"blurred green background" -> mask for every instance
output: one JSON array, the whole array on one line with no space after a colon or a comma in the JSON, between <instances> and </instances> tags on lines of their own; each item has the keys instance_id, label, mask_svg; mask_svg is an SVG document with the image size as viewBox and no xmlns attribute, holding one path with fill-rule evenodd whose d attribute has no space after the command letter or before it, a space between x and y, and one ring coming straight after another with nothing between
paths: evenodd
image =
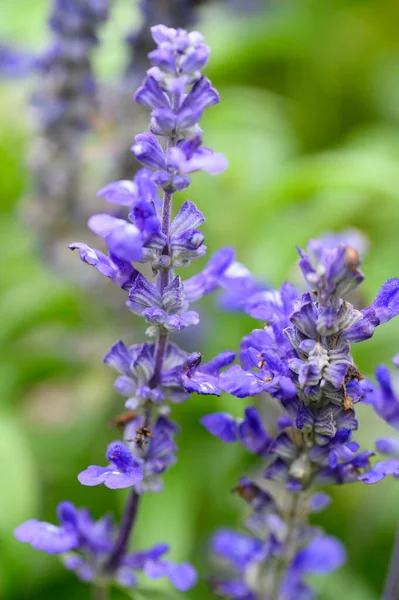
<instances>
[{"instance_id":1,"label":"blurred green background","mask_svg":"<svg viewBox=\"0 0 399 600\"><path fill-rule=\"evenodd\" d=\"M305 245L308 238L354 226L366 234L371 246L364 262L364 302L369 303L386 277L399 276L399 3L395 0L282 0L265 3L259 14L234 14L227 4L203 7L199 25L213 49L207 74L221 93L222 103L208 112L203 121L205 143L228 155L230 170L217 178L198 173L188 195L207 215L205 228L210 253L224 245L236 245L238 258L257 274L277 286L288 277L295 277L295 244ZM40 239L20 220L21 204L30 187L25 160L33 135L25 102L37 82L30 80L0 83L0 340L0 454L2 461L0 504L0 597L9 600L86 599L91 591L62 568L55 557L49 557L15 541L11 531L21 521L33 517L54 521L56 504L64 498L90 507L97 518L108 509L120 513L125 493L80 486L75 475L89 464L101 464L105 446L116 434L105 423L124 406L112 387L113 375L100 361L116 338L132 344L143 338L138 319L123 312L123 294L109 282L106 295L98 286L81 287L47 265L40 257ZM145 496L133 546L139 549L160 541L171 543L173 559L193 561L205 578L211 571L207 549L210 533L219 526L239 526L245 509L230 491L237 480L254 462L238 447L228 446L209 436L197 422L204 413L224 409L241 416L245 402L226 396L219 399L194 396L187 404L176 407L173 414L183 428L179 440L179 462L166 474L163 494ZM349 551L349 564L331 577L315 581L322 599L375 600L380 597L399 514L399 483L389 479L375 486L354 485L333 490L334 504L315 520L344 541ZM0 38L27 47L43 48L48 35L45 24L48 8L46 0L5 0L0 9ZM244 316L223 314L210 299L200 307L203 317L201 332L184 338L184 344L202 351L206 358L225 348L237 349L240 338L256 324ZM103 81L115 79L123 61L122 36L135 22L134 2L119 0L113 17L105 28L96 67ZM375 366L399 351L399 320L382 327L371 340L354 349L360 370L371 375ZM362 447L372 447L374 437L389 430L367 407L359 408ZM204 582L184 596L192 600L206 600L212 596ZM181 597L164 585L154 590L151 598ZM86 276L87 270L73 254L70 259ZM93 133L87 143L94 148L102 142ZM92 183L93 193L105 183L100 177ZM116 591L112 599L125 598Z\"/></svg>"}]
</instances>

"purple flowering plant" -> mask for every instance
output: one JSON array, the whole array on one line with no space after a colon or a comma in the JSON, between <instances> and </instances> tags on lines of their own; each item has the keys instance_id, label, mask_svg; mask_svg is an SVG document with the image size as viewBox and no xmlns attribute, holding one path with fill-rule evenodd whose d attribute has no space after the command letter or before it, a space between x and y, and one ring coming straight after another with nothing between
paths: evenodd
<instances>
[{"instance_id":1,"label":"purple flowering plant","mask_svg":"<svg viewBox=\"0 0 399 600\"><path fill-rule=\"evenodd\" d=\"M206 254L204 234L199 229L206 219L192 201L185 200L176 212L172 210L173 195L189 188L192 173L202 170L215 176L228 166L224 156L203 145L199 124L204 110L219 102L219 95L201 71L209 59L209 49L200 33L158 25L150 29L157 47L149 55L152 65L134 100L151 111L150 131L137 135L131 151L142 167L133 179L112 182L97 194L120 208L118 217L103 212L89 218L89 229L104 240L105 252L76 241L69 248L124 291L128 310L145 318L148 341L130 345L118 340L102 360L118 373L114 387L125 399L126 411L114 419L123 429L123 440L112 441L106 450L104 464L85 466L77 476L81 485L130 490L119 527L108 514L95 522L88 509L78 509L69 502L61 502L57 507L58 526L32 519L16 528L16 538L48 553L61 555L66 568L75 572L82 581L92 582L102 599L109 585L117 584L129 591L139 585L138 573L142 572L150 579L166 578L180 591L186 592L196 583L197 575L190 563L176 564L165 558L169 546L160 543L149 549L130 551L130 539L138 518L143 493L162 491L162 475L176 460L178 426L170 419L171 405L186 401L191 394L220 395L222 391L244 399L264 393L281 410L277 421L270 423L256 406L246 407L244 418L236 419L224 411L204 416L201 421L209 432L227 443L238 442L262 461L262 475L242 478L234 491L251 506L245 534L222 528L212 539L212 553L223 569L211 581L212 590L217 596L245 600L309 600L315 597L306 580L307 574L325 574L343 565L347 556L340 541L309 524L308 516L326 509L331 500L317 485L378 481L389 474L399 476L398 441L379 440L376 448L394 458L371 465L372 451L362 451L351 436L358 427L354 405L365 398L385 420L398 427L398 404L383 366L377 373L381 391L366 381L352 359L351 344L369 340L377 327L399 314L399 278L386 281L371 305L358 311L347 298L363 281L358 252L344 243L310 240L306 250L299 249L299 265L309 290L303 293L287 282L278 290L265 290L235 258L233 248L220 249L200 272L183 281L180 270ZM240 364L232 365L235 353L227 350L204 364L200 352L188 353L170 340L171 334L198 324L199 316L190 305L218 288L225 288L224 307L238 308L264 323L241 341Z\"/></svg>"},{"instance_id":2,"label":"purple flowering plant","mask_svg":"<svg viewBox=\"0 0 399 600\"><path fill-rule=\"evenodd\" d=\"M58 526L30 519L17 528L15 534L18 539L51 554L61 554L67 568L74 571L82 581L92 581L102 593L112 581L129 589L137 585L137 572L143 571L149 579L168 578L178 590L185 591L196 583L196 572L189 563L175 564L163 558L169 548L162 544L130 554L129 543L144 492L161 492L163 472L176 461L176 445L174 439L180 428L170 419L170 403L181 403L188 399L190 392L219 395L218 376L220 369L234 361L235 353L225 352L203 365L200 353L187 353L170 340L170 334L199 323L198 313L190 309L190 304L219 287L223 275L234 263L234 252L227 247L214 255L202 271L184 281L176 269L184 267L205 254L204 236L199 228L205 221L203 214L190 200L185 201L172 219L172 200L175 192L184 190L191 184L190 174L201 169L215 175L228 166L224 156L203 145L199 123L204 110L219 102L219 95L201 71L209 57L209 49L200 33L158 25L152 28L152 35L158 47L149 54L152 64L142 85L136 93L135 100L151 111L150 131L137 135L131 150L143 167L133 179L113 182L98 193L110 203L119 205L126 218L97 213L89 219L89 228L105 241L106 253L82 243L72 243L69 248L78 250L81 260L92 266L124 291L128 310L145 318L149 341L128 346L119 340L104 357L104 362L118 372L115 388L125 399L126 412L115 419L124 429L124 439L112 442L106 449L106 466L90 465L78 474L79 483L88 486L103 485L111 489L129 488L129 495L119 529L107 515L96 522L86 509L78 509L68 502L61 502L58 507ZM145 264L151 276L143 275Z\"/></svg>"},{"instance_id":3,"label":"purple flowering plant","mask_svg":"<svg viewBox=\"0 0 399 600\"><path fill-rule=\"evenodd\" d=\"M239 442L262 461L262 473L251 478L243 476L235 490L250 506L251 512L245 523L247 534L224 528L216 533L212 541L212 551L221 568L221 573L211 581L216 595L243 600L311 600L316 594L306 581L307 574L325 574L341 566L346 561L346 552L340 541L309 524L309 514L324 510L332 500L325 492L317 489L318 485L358 482L375 483L390 474L399 477L398 440L377 440L377 449L395 458L369 465L373 451L362 451L352 436L358 427L355 411L355 404L365 398L384 419L397 426L399 404L392 391L387 371L383 366L376 372L381 391L367 383L355 364L351 352L351 344L365 341L372 336L377 326L388 321L399 313L399 278L385 282L371 305L359 311L346 299L363 280L358 251L342 243L334 246L328 241L310 240L306 251L299 248L299 267L310 290L300 294L290 283L284 283L279 291L266 290L247 295L243 309L254 318L264 321L263 327L256 329L242 340L240 350L241 365L231 366L220 375L219 384L222 390L243 399L266 392L271 402L276 402L281 412L276 422L265 422L262 411L253 405L246 409L244 418L237 419L224 412L206 415L201 421L209 432L227 443Z\"/></svg>"}]
</instances>

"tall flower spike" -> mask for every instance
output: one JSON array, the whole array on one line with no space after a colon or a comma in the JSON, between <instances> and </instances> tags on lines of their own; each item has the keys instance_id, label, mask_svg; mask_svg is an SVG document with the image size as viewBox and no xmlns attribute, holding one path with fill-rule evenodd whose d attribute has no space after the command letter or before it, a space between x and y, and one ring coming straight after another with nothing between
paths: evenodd
<instances>
[{"instance_id":1,"label":"tall flower spike","mask_svg":"<svg viewBox=\"0 0 399 600\"><path fill-rule=\"evenodd\" d=\"M265 322L263 329L256 329L242 340L240 355L242 366L236 365L222 372L218 382L221 389L241 398L266 392L280 403L285 412L273 426L264 423L256 407L246 408L244 419L236 419L224 412L202 417L202 423L211 434L228 443L240 442L251 452L263 459L263 475L255 482L244 478L235 490L253 509L246 524L253 536L223 530L215 535L212 547L215 557L225 566L225 573L214 580L214 592L220 596L248 600L310 600L315 595L304 579L308 573L326 573L341 566L345 560L345 551L340 542L308 524L307 514L326 509L329 497L313 490L318 483L341 484L360 480L372 484L389 474L399 475L399 442L395 440L379 440L376 448L392 456L370 468L371 451L359 452L359 444L352 440L352 432L358 428L354 407L363 397L387 420L397 427L399 422L399 404L392 390L387 370L381 367L376 371L381 391L366 383L352 359L350 341L362 341L371 336L376 326L387 321L399 313L399 279L391 279L384 284L372 305L360 311L354 308L344 296L354 290L363 280L358 252L342 243L334 247L330 239L326 242L311 240L306 251L299 249L299 266L312 291L299 295L292 285L285 283L279 291L262 290L245 299L245 309L248 314Z\"/></svg>"},{"instance_id":2,"label":"tall flower spike","mask_svg":"<svg viewBox=\"0 0 399 600\"><path fill-rule=\"evenodd\" d=\"M40 84L32 99L39 134L31 152L30 165L34 175L36 188L35 195L26 206L28 223L41 231L41 237L51 246L59 241L59 237L69 231L71 220L76 222L82 210L81 185L82 146L85 134L92 127L93 115L96 105L96 87L92 64L92 53L98 42L98 30L108 16L109 0L53 0L49 23L52 34L52 42L46 53L34 62L40 76ZM54 250L47 254L54 260Z\"/></svg>"},{"instance_id":3,"label":"tall flower spike","mask_svg":"<svg viewBox=\"0 0 399 600\"><path fill-rule=\"evenodd\" d=\"M147 69L148 63L148 54L153 48L153 40L151 34L151 27L161 22L170 27L192 27L195 23L197 16L197 8L204 3L204 0L140 0L138 4L141 15L139 28L127 35L125 39L127 52L126 63L122 79L119 83L118 103L111 101L115 118L118 123L119 147L118 156L115 166L117 176L123 179L132 176L136 169L135 161L130 151L132 141L129 132L125 126L127 119L138 124L138 131L143 118L141 108L131 104L131 92L141 81Z\"/></svg>"},{"instance_id":4,"label":"tall flower spike","mask_svg":"<svg viewBox=\"0 0 399 600\"><path fill-rule=\"evenodd\" d=\"M144 166L133 179L114 182L103 188L98 195L110 203L121 205L119 218L102 213L89 218L89 228L104 240L107 254L81 243L71 244L69 248L78 250L81 260L92 266L125 292L127 309L143 317L148 324L147 334L151 341L127 346L120 340L107 352L103 360L118 373L114 388L125 398L127 411L113 420L123 427L123 441L112 441L106 452L107 466L90 465L79 473L78 479L84 486L104 485L110 489L131 488L119 530L100 528L97 538L102 542L101 552L91 545L88 535L96 528L86 514L84 521L78 516L67 521L60 519L60 528L33 520L18 527L16 537L50 553L73 552L65 557L66 566L84 580L97 582L102 585L115 581L129 589L137 584L136 571L141 569L151 580L166 576L178 590L185 591L195 584L197 574L189 564L175 565L164 559L167 546L159 545L147 551L129 554L129 540L138 515L142 495L147 491L158 492L162 490L162 473L175 462L177 449L174 438L180 429L169 418L170 404L186 401L191 392L220 395L219 372L235 359L234 353L226 351L202 365L202 354L185 352L169 340L169 332L195 325L199 322L198 314L189 305L222 285L224 274L234 263L234 251L230 248L221 249L198 274L185 281L174 269L188 265L205 254L204 236L199 229L205 220L201 211L189 200L185 201L172 220L172 200L174 191L186 188L191 183L187 173L202 169L215 174L227 165L224 157L201 145L198 122L205 108L219 101L217 93L200 71L208 59L209 51L200 33L171 29L159 24L151 30L158 47L151 55L153 66L136 95L137 100L152 110L151 119L153 131L138 135L132 151ZM138 263L148 263L153 276L150 280L140 272ZM251 447L253 419L241 436Z\"/></svg>"}]
</instances>

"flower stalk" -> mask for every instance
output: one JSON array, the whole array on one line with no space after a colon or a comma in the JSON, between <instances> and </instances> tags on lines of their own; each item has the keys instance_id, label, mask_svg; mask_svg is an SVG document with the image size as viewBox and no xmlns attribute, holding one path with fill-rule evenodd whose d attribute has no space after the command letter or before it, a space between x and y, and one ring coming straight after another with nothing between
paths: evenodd
<instances>
[{"instance_id":1,"label":"flower stalk","mask_svg":"<svg viewBox=\"0 0 399 600\"><path fill-rule=\"evenodd\" d=\"M212 551L226 566L227 573L215 581L214 590L218 595L247 600L262 600L272 590L270 600L310 600L315 595L304 579L308 573L323 574L340 567L347 557L341 542L308 524L308 513L323 511L331 501L327 494L317 491L317 485L352 483L358 481L373 483L392 473L399 473L399 461L370 464L371 451L362 451L352 436L359 426L355 412L356 403L365 398L364 378L353 361L350 344L364 341L372 336L377 326L390 320L399 313L399 278L385 281L373 304L359 311L346 298L363 280L358 252L354 248L331 239L327 241L311 240L306 251L299 249L299 265L310 292L300 293L290 284L284 283L279 291L251 292L244 300L244 310L256 319L260 319L266 324L243 339L239 353L243 366L235 365L222 373L219 380L222 390L241 398L265 393L278 401L284 413L275 424L265 423L256 407L246 408L244 419L236 419L226 413L207 415L201 421L209 432L227 443L238 441L262 460L263 474L256 482L244 477L236 489L239 495L251 505L252 513L246 522L250 537L227 529L215 534Z\"/></svg>"},{"instance_id":2,"label":"flower stalk","mask_svg":"<svg viewBox=\"0 0 399 600\"><path fill-rule=\"evenodd\" d=\"M143 167L132 180L115 181L98 192L108 203L120 205L127 218L117 218L105 213L92 216L89 221L90 230L104 239L108 254L81 243L70 244L70 248L78 251L82 260L113 281L126 295L128 310L146 319L148 341L128 346L119 340L104 357L103 362L119 372L114 387L125 399L126 411L112 420L123 428L123 439L109 443L106 453L107 466L91 465L79 473L78 480L84 485L92 487L103 485L110 489L130 489L119 530L107 516L94 523L88 511L75 508L71 503L60 503L58 511L59 527L33 520L22 524L16 531L17 538L45 551L63 555L66 566L83 580L97 583L96 594L104 593L100 586L115 583L129 590L137 586L137 572L143 571L151 580L166 576L179 591L189 590L196 582L196 572L189 563L175 564L164 558L169 546L160 543L146 550L130 553L130 539L138 518L142 494L150 492L160 492L163 486L162 475L176 460L177 448L174 439L180 428L170 419L170 404L183 402L194 392L205 394L219 394L218 377L220 369L234 361L234 353L225 352L204 365L200 353L187 353L169 340L169 332L176 332L199 323L199 316L188 305L219 287L227 270L234 264L234 252L229 248L219 251L202 271L185 281L175 272L205 255L204 237L199 228L206 219L196 205L187 199L172 220L172 201L174 193L186 189L191 183L190 174L201 169L215 175L226 168L227 160L202 144L199 122L205 109L219 102L218 94L201 72L209 57L209 50L199 32L188 32L159 25L151 29L157 47L149 56L153 65L134 99L151 110L150 131L138 135L131 151ZM147 279L137 268L139 263L148 263L154 277Z\"/></svg>"}]
</instances>

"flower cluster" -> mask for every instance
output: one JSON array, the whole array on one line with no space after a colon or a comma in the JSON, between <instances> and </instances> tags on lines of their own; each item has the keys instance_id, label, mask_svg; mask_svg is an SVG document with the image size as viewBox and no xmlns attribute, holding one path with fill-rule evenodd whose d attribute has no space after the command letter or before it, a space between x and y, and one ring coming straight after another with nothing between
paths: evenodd
<instances>
[{"instance_id":1,"label":"flower cluster","mask_svg":"<svg viewBox=\"0 0 399 600\"><path fill-rule=\"evenodd\" d=\"M168 0L168 3L161 0L141 0L140 5L142 16L142 23L139 30L127 35L126 40L128 51L128 63L126 69L126 78L135 78L139 72L140 76L146 69L148 52L152 49L152 40L149 33L152 26L161 21L166 25L172 27L178 24L181 27L186 28L192 26L196 19L196 9L201 0Z\"/></svg>"},{"instance_id":2,"label":"flower cluster","mask_svg":"<svg viewBox=\"0 0 399 600\"><path fill-rule=\"evenodd\" d=\"M391 279L384 284L371 305L359 311L344 298L364 280L357 251L343 244L333 247L328 243L312 240L305 251L299 248L299 265L304 278L311 290L300 295L292 285L285 283L279 291L259 291L246 300L245 311L253 317L266 321L262 329L256 329L242 341L240 352L241 365L232 366L219 376L221 390L243 398L265 392L278 401L284 412L275 425L266 429L258 410L253 407L247 409L244 419L237 420L225 412L205 416L201 422L212 434L229 443L239 441L251 452L264 460L264 482L242 481L237 489L255 510L247 524L256 537L241 536L233 532L223 532L215 536L214 553L234 568L235 576L215 581L215 590L222 595L248 600L263 598L287 600L313 598L312 590L302 580L307 572L326 572L342 564L345 553L339 542L323 535L307 523L307 514L326 505L325 495L310 495L313 484L348 483L361 479L370 482L377 467L380 479L390 472L399 473L399 463L370 468L369 460L373 453L369 451L360 452L358 443L352 440L352 432L358 428L354 406L364 396L363 378L352 358L351 343L363 341L371 337L377 326L388 321L399 313L399 279Z\"/></svg>"},{"instance_id":3,"label":"flower cluster","mask_svg":"<svg viewBox=\"0 0 399 600\"><path fill-rule=\"evenodd\" d=\"M170 404L184 402L191 392L220 395L219 370L234 361L235 353L225 352L203 365L200 353L187 353L169 340L169 332L182 330L199 322L198 313L190 309L190 303L213 291L220 285L227 270L235 267L233 249L225 248L216 253L201 272L183 281L174 269L186 266L205 254L204 237L199 228L205 220L200 210L189 200L185 201L172 220L172 198L175 191L187 188L190 183L189 174L200 169L217 174L227 166L226 158L201 144L201 132L198 123L204 110L220 101L218 94L201 72L209 57L209 49L200 33L171 29L159 24L151 30L158 48L149 54L153 65L136 95L136 101L151 109L151 131L137 136L131 151L143 166L134 179L113 182L99 192L99 196L121 207L119 218L105 213L92 216L89 220L89 228L104 240L108 253L103 252L81 243L72 243L70 249L77 249L82 260L96 269L124 291L128 310L146 319L149 341L128 346L118 341L104 357L104 362L118 372L114 387L125 399L126 411L114 419L124 430L123 441L117 440L109 444L106 452L107 466L90 465L79 473L78 479L84 486L104 485L110 489L131 488L120 528L117 536L107 519L94 524L85 511L76 511L67 504L60 505L60 528L36 521L25 523L15 532L18 538L48 552L67 553L66 564L82 578L101 583L116 580L130 587L135 584L134 570L143 570L151 578L167 576L178 589L187 589L195 583L195 573L189 565L177 566L162 559L167 549L164 545L131 556L128 552L128 542L135 523L142 494L147 491L159 492L162 488L161 474L176 461L175 437L179 427L169 419ZM149 278L139 268L146 263Z\"/></svg>"},{"instance_id":4,"label":"flower cluster","mask_svg":"<svg viewBox=\"0 0 399 600\"><path fill-rule=\"evenodd\" d=\"M28 220L51 235L51 230L62 229L75 214L79 207L82 136L90 129L96 101L96 88L92 63L92 52L98 43L98 30L108 16L109 0L53 0L49 24L53 37L50 47L43 55L35 59L32 64L41 76L38 88L32 99L39 135L35 145L32 149L30 162L37 186L35 201L28 208Z\"/></svg>"},{"instance_id":5,"label":"flower cluster","mask_svg":"<svg viewBox=\"0 0 399 600\"><path fill-rule=\"evenodd\" d=\"M16 529L15 534L20 541L29 543L35 548L53 554L63 554L63 561L66 568L75 572L82 581L101 581L104 577L103 564L112 549L116 535L115 527L111 516L106 516L95 522L87 509L77 509L69 502L61 502L57 508L57 514L60 525L58 526L32 519L22 524ZM110 575L119 585L130 588L137 584L137 572L143 571L149 579L157 579L161 577L167 577L176 588L183 591L191 587L197 576L190 564L176 564L166 560L164 556L169 550L167 545L159 544L147 550L125 555L120 562L115 570L111 571Z\"/></svg>"}]
</instances>

